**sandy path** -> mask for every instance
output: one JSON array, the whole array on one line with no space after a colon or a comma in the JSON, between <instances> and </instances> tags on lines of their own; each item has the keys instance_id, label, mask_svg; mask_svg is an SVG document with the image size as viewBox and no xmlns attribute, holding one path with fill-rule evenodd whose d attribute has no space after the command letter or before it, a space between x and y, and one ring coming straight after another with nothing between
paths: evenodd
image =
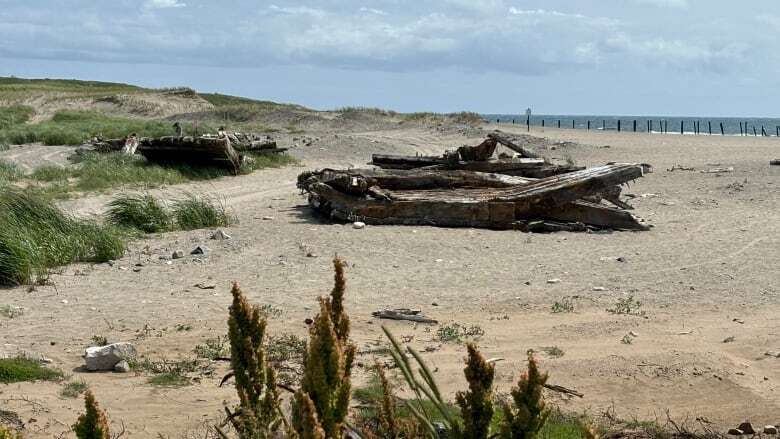
<instances>
[{"instance_id":1,"label":"sandy path","mask_svg":"<svg viewBox=\"0 0 780 439\"><path fill-rule=\"evenodd\" d=\"M640 161L655 164L655 171L623 192L638 196L630 201L654 228L644 233L526 235L518 232L420 227L370 227L363 230L325 223L313 217L295 188L295 176L305 168L366 163L371 152L432 153L479 140L478 136L416 128L351 134L317 133L322 141L292 151L304 161L303 168L287 168L154 191L164 197L175 197L183 191L202 191L225 197L241 223L227 229L232 241L208 241L209 230L156 235L133 243L127 256L113 264L69 266L53 277L56 287L41 287L29 294L23 287L2 291L1 302L26 307L26 314L13 320L0 319L1 342L52 357L55 365L88 382L112 416L140 438L160 433L174 437L218 415L223 400L233 401L231 390L216 388L222 367L192 386L178 389L154 389L143 376L82 373L80 354L93 335L102 334L113 340L131 340L149 359L190 357L193 346L208 337L224 334L230 282L238 279L253 301L278 306L285 313L270 323L272 331L305 335L304 318L314 315L317 295L328 293L332 280L330 257L335 253L349 260L348 306L353 320L353 336L361 347L382 337L378 322L369 317L372 310L385 306L418 307L443 322L482 326L486 334L478 342L487 356L507 358L498 366L498 389L506 392L522 369L526 350L556 345L565 352L561 358L539 355L553 382L583 391L585 399L566 400L550 395L563 409L598 413L613 405L621 416L662 419L667 407L676 418L704 416L724 427L748 419L759 425L775 422L780 408L780 360L763 356L767 350L780 350L780 210L779 169L767 163L780 146L775 139L661 136L558 130L535 134L582 145L543 151L547 155L592 166L609 161ZM47 411L35 413L27 403L9 402L8 407L35 419L32 437L47 437L65 430L81 408L79 401L58 398L58 384L23 384L0 387L0 399L22 394L42 403ZM436 348L425 355L449 394L465 386L461 371L464 346L434 341L435 328L390 322L395 334L414 336L414 346ZM630 294L642 302L647 318L609 314L604 310ZM92 196L64 203L65 208L85 214L101 212L109 196ZM205 259L161 260L176 249L189 250L201 242L212 250ZM705 169L716 163L736 170L722 176L682 171L666 172L675 163ZM549 307L564 296L577 296L575 313L552 314ZM192 285L205 280L218 284L216 290L200 290ZM631 330L638 335L630 345L619 341ZM176 324L192 324L192 331L175 331ZM371 364L371 357L361 356L360 363ZM359 367L359 382L367 372Z\"/></svg>"}]
</instances>

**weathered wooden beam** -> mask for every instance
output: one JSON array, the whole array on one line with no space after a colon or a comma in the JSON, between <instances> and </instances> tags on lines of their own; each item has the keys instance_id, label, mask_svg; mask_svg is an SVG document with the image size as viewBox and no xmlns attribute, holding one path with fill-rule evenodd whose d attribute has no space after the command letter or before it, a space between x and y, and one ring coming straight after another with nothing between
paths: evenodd
<instances>
[{"instance_id":1,"label":"weathered wooden beam","mask_svg":"<svg viewBox=\"0 0 780 439\"><path fill-rule=\"evenodd\" d=\"M488 133L488 137L495 140L502 145L520 154L524 157L529 158L540 158L541 156L530 151L526 149L521 146L516 144L502 135L494 132L489 134Z\"/></svg>"},{"instance_id":2,"label":"weathered wooden beam","mask_svg":"<svg viewBox=\"0 0 780 439\"><path fill-rule=\"evenodd\" d=\"M590 202L578 200L543 212L538 213L540 217L560 221L565 221L578 222L604 228L627 230L649 230L649 227L643 224L633 215L626 211Z\"/></svg>"}]
</instances>

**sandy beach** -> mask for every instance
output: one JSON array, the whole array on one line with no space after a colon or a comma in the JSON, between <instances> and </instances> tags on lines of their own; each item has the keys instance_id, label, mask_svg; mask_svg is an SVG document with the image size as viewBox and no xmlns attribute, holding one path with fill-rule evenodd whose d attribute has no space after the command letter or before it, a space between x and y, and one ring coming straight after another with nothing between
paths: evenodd
<instances>
[{"instance_id":1,"label":"sandy beach","mask_svg":"<svg viewBox=\"0 0 780 439\"><path fill-rule=\"evenodd\" d=\"M381 321L370 316L379 307L415 307L444 324L478 325L485 333L476 340L486 357L504 357L497 365L497 390L507 392L524 367L527 350L533 349L552 382L584 393L583 399L550 392L547 397L562 410L598 416L608 410L625 419L666 421L667 411L676 420L703 418L723 429L748 419L758 426L777 422L780 411L780 359L764 354L780 350L780 169L768 160L780 157L778 138L662 135L534 128L530 134L548 139L538 151L548 158L590 166L613 162L642 162L654 165L654 171L622 191L625 199L652 228L649 232L527 234L512 231L378 226L357 230L348 225L330 223L314 215L294 184L299 172L322 167L363 167L373 153L436 153L465 144L477 144L493 129L522 134L526 127L490 124L477 129L413 125L377 130L305 131L315 141L304 147L291 133L277 136L302 165L151 191L165 199L190 191L222 196L240 223L224 230L233 238L225 241L208 240L213 230L164 233L133 241L125 257L111 264L67 266L51 277L53 285L4 289L0 303L24 307L24 315L11 319L0 318L0 350L34 352L52 360L52 366L88 383L114 423L124 423L130 437L194 437L200 426L220 417L224 403L235 404L234 388L217 386L228 366L220 361L188 387L170 388L151 387L143 374L88 373L82 370L82 353L94 335L133 343L148 360L192 358L195 345L225 334L230 285L236 280L254 303L271 305L282 312L268 322L271 333L306 335L304 320L317 312L316 298L331 291L333 255L348 260L347 308L352 320L352 335L360 350L369 351L383 342L382 323L421 351L449 397L466 385L462 373L465 345L436 341L436 326ZM2 408L20 413L30 438L52 437L68 430L82 408L82 400L59 397L60 383L20 383L0 387ZM28 146L0 152L0 157L32 168L46 162L61 163L72 148ZM88 217L102 213L111 194L97 194L61 202L63 209ZM642 303L636 315L616 315L606 310L629 296ZM189 251L200 243L210 247L207 257L169 260L173 250ZM359 355L356 384L366 383L373 354ZM553 314L550 307L568 297L575 311ZM699 172L716 167L734 167L733 173L713 174ZM214 290L195 287L200 282L215 284ZM678 164L695 170L667 170ZM551 355L549 347L557 347L563 355Z\"/></svg>"}]
</instances>

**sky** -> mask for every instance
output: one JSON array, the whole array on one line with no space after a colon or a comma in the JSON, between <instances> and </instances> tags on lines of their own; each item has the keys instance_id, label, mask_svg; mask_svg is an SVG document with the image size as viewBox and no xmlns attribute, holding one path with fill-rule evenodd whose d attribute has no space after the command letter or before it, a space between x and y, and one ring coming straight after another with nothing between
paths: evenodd
<instances>
[{"instance_id":1,"label":"sky","mask_svg":"<svg viewBox=\"0 0 780 439\"><path fill-rule=\"evenodd\" d=\"M152 87L188 86L197 90L301 104L321 110L349 106L378 107L400 111L474 111L484 113L521 113L530 106L536 114L591 114L780 117L780 11L775 0L387 0L256 1L241 0L0 0L0 76L69 78L123 82Z\"/></svg>"}]
</instances>

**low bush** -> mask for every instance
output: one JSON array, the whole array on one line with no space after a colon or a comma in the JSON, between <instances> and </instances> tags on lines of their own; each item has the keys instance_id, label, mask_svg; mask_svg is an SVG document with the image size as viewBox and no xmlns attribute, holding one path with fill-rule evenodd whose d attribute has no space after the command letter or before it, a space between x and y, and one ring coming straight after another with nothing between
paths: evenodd
<instances>
[{"instance_id":1,"label":"low bush","mask_svg":"<svg viewBox=\"0 0 780 439\"><path fill-rule=\"evenodd\" d=\"M19 284L28 283L34 279L46 278L50 269L73 262L81 261L104 262L121 257L125 250L124 236L115 229L89 222L77 220L63 213L49 202L21 190L7 188L0 193L0 284Z\"/></svg>"}]
</instances>

